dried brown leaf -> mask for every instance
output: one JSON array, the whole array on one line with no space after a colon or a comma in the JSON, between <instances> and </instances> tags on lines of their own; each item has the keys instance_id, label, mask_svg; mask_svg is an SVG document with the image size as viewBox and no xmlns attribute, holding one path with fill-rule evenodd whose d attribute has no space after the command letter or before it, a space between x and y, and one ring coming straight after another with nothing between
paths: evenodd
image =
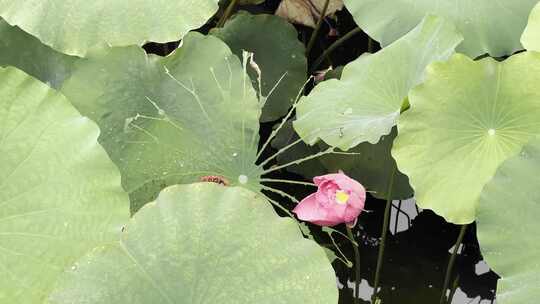
<instances>
[{"instance_id":1,"label":"dried brown leaf","mask_svg":"<svg viewBox=\"0 0 540 304\"><path fill-rule=\"evenodd\" d=\"M276 11L276 15L280 16L290 21L290 22L300 24L314 28L316 27L316 24L322 13L326 0L283 0ZM342 9L344 5L342 0L330 0L325 17L333 14L337 11Z\"/></svg>"}]
</instances>

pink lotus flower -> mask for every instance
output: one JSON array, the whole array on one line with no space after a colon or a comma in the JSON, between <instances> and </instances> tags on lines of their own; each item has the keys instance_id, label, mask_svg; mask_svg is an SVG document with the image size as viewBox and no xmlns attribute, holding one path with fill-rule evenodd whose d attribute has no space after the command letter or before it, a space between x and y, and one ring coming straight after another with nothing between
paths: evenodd
<instances>
[{"instance_id":1,"label":"pink lotus flower","mask_svg":"<svg viewBox=\"0 0 540 304\"><path fill-rule=\"evenodd\" d=\"M314 177L313 181L318 187L317 192L312 194L305 198L297 205L293 211L300 219L322 226L332 226L343 223L354 226L357 218L362 211L364 207L366 196L365 188L358 182L350 178L341 172L337 173Z\"/></svg>"}]
</instances>

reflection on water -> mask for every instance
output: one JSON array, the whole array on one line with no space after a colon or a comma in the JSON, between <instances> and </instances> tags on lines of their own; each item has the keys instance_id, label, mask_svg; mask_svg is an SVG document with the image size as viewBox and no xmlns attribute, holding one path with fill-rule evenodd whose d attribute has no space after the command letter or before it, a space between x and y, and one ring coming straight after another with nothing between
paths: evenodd
<instances>
[{"instance_id":1,"label":"reflection on water","mask_svg":"<svg viewBox=\"0 0 540 304\"><path fill-rule=\"evenodd\" d=\"M362 279L360 284L359 287L359 297L360 299L368 302L373 292L373 288L366 279ZM353 295L355 294L354 292L356 287L355 282L347 280L347 288L350 289ZM340 290L344 288L344 286L338 279L338 287Z\"/></svg>"},{"instance_id":2,"label":"reflection on water","mask_svg":"<svg viewBox=\"0 0 540 304\"><path fill-rule=\"evenodd\" d=\"M393 208L382 273L380 295L383 304L429 304L438 303L444 278L446 266L454 243L458 235L459 227L449 224L429 210L423 211L417 208L413 200L396 201ZM461 277L453 299L452 304L493 304L497 277L482 260L475 234L475 228L472 224L466 235L457 260L455 273ZM361 243L361 272L360 295L361 303L369 303L373 290L373 283L384 205L382 201L370 199L366 207L373 212L363 214L355 232ZM355 285L354 272L346 267L343 263L337 261L333 264L337 274L338 286L340 290L340 304L352 304ZM350 261L354 259L352 248L345 239L338 242ZM325 236L322 234L317 237L323 240Z\"/></svg>"},{"instance_id":3,"label":"reflection on water","mask_svg":"<svg viewBox=\"0 0 540 304\"><path fill-rule=\"evenodd\" d=\"M466 293L461 290L462 289L458 287L454 296L453 300L451 304L460 304L464 303L471 304L495 304L496 302L495 300L491 299L483 299L479 296L472 298L468 297Z\"/></svg>"},{"instance_id":4,"label":"reflection on water","mask_svg":"<svg viewBox=\"0 0 540 304\"><path fill-rule=\"evenodd\" d=\"M411 226L414 219L421 211L421 209L417 207L414 199L407 199L409 200L397 201L393 202L391 211L389 229L390 233L394 234L408 230Z\"/></svg>"}]
</instances>

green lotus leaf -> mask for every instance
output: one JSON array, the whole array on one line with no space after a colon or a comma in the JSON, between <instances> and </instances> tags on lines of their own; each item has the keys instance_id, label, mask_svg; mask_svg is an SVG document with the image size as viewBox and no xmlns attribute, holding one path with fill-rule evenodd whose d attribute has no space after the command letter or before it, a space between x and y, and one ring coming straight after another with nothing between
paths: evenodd
<instances>
[{"instance_id":1,"label":"green lotus leaf","mask_svg":"<svg viewBox=\"0 0 540 304\"><path fill-rule=\"evenodd\" d=\"M347 150L363 142L377 143L381 136L389 134L398 119L403 100L411 88L422 81L425 67L431 62L446 59L454 52L454 48L462 39L451 24L438 17L428 16L421 24L407 35L393 44L373 55L361 57L345 67L340 80L330 80L317 85L309 95L301 101L297 109L297 119L294 126L299 135L309 144L315 144L319 138L331 146Z\"/></svg>"},{"instance_id":2,"label":"green lotus leaf","mask_svg":"<svg viewBox=\"0 0 540 304\"><path fill-rule=\"evenodd\" d=\"M84 57L90 49L101 46L118 46L141 45L147 41L166 42L178 40L189 31L203 25L218 10L218 0L184 0L168 1L164 0L152 1L139 1L123 0L109 1L101 0L97 1L75 0L40 0L34 1L0 0L0 17L4 18L9 24L18 26L25 31L38 38L45 44L63 53Z\"/></svg>"},{"instance_id":3,"label":"green lotus leaf","mask_svg":"<svg viewBox=\"0 0 540 304\"><path fill-rule=\"evenodd\" d=\"M428 69L426 81L411 91L409 98L411 109L403 114L398 125L399 133L392 152L401 171L409 176L411 184L415 190L417 202L422 208L431 209L448 221L457 224L466 224L474 221L479 196L483 187L493 176L497 168L505 159L518 153L526 142L535 134L540 133L540 92L535 89L540 80L540 54L531 52L514 55L502 63L489 58L476 62L463 55L454 55L448 62L432 64Z\"/></svg>"},{"instance_id":4,"label":"green lotus leaf","mask_svg":"<svg viewBox=\"0 0 540 304\"><path fill-rule=\"evenodd\" d=\"M228 180L231 185L241 185L258 191L260 170L254 163L257 153L260 106L251 82L239 60L220 39L212 36L206 37L197 33L190 33L185 38L181 47L173 54L164 58L146 55L142 49L136 47L114 48L101 52L79 64L73 75L65 84L62 91L82 113L97 122L103 131L99 140L121 171L123 186L130 195L133 210L154 199L161 189L168 185L198 181L205 176L218 175Z\"/></svg>"},{"instance_id":5,"label":"green lotus leaf","mask_svg":"<svg viewBox=\"0 0 540 304\"><path fill-rule=\"evenodd\" d=\"M520 303L534 303L540 295L540 255L539 238L537 232L540 227L538 216L540 212L540 194L538 187L540 180L538 173L540 169L540 138L537 137L527 144L520 154L506 160L499 168L494 177L483 189L478 210L477 231L482 253L492 269L498 273L501 278L498 282L497 295L497 303L505 304Z\"/></svg>"},{"instance_id":6,"label":"green lotus leaf","mask_svg":"<svg viewBox=\"0 0 540 304\"><path fill-rule=\"evenodd\" d=\"M523 45L527 50L534 51L540 51L540 2L533 9L529 17L528 23L522 36L521 41Z\"/></svg>"},{"instance_id":7,"label":"green lotus leaf","mask_svg":"<svg viewBox=\"0 0 540 304\"><path fill-rule=\"evenodd\" d=\"M473 58L487 53L494 57L501 57L522 49L519 38L527 23L527 17L538 0L508 0L495 2L491 0L440 0L436 1L430 0L344 0L346 6L359 26L384 47L403 36L417 25L426 14L433 14L446 18L455 24L465 39L457 49L458 52L467 54Z\"/></svg>"},{"instance_id":8,"label":"green lotus leaf","mask_svg":"<svg viewBox=\"0 0 540 304\"><path fill-rule=\"evenodd\" d=\"M322 248L314 242L303 238L294 220L287 218L280 218L261 195L239 187L224 187L209 183L173 186L163 190L155 202L148 204L136 213L117 244L98 248L77 262L63 277L49 299L51 304L76 303L108 304L119 303L147 304L156 303L310 303L337 303L338 295L334 272Z\"/></svg>"},{"instance_id":9,"label":"green lotus leaf","mask_svg":"<svg viewBox=\"0 0 540 304\"><path fill-rule=\"evenodd\" d=\"M64 80L70 76L74 63L77 58L60 53L43 44L36 38L16 27L8 25L4 20L0 19L0 66L13 66L22 70L54 88L58 89L62 84Z\"/></svg>"},{"instance_id":10,"label":"green lotus leaf","mask_svg":"<svg viewBox=\"0 0 540 304\"><path fill-rule=\"evenodd\" d=\"M80 115L61 94L17 69L11 68L0 68L0 269L3 276L0 282L0 303L40 304L47 297L59 275L69 266L89 250L100 244L112 242L119 236L122 225L129 219L129 202L127 194L121 189L119 172L97 141L99 130L94 123Z\"/></svg>"},{"instance_id":11,"label":"green lotus leaf","mask_svg":"<svg viewBox=\"0 0 540 304\"><path fill-rule=\"evenodd\" d=\"M261 117L261 121L273 121L286 114L298 95L307 79L307 60L305 56L305 47L297 38L298 34L295 28L282 18L271 15L251 15L245 12L240 12L224 25L226 26L211 32L224 41L240 59L244 50L254 53L254 59L261 72L261 90L263 96L267 96ZM250 75L256 89L258 86L258 75L253 69Z\"/></svg>"},{"instance_id":12,"label":"green lotus leaf","mask_svg":"<svg viewBox=\"0 0 540 304\"><path fill-rule=\"evenodd\" d=\"M331 172L337 172L341 170L349 176L362 183L371 193L375 197L381 199L388 198L389 181L394 171L396 172L390 197L394 199L405 199L413 197L413 191L409 184L407 176L398 171L396 163L390 153L393 142L397 134L395 127L390 134L382 137L378 144L363 143L350 150L351 155L335 154L330 154L299 164L290 166L286 170L302 175L308 179ZM298 143L278 156L278 163L282 164L291 162L327 150L328 146L322 143L311 146L302 143ZM297 140L298 136L294 131L290 122L284 129L278 134L272 143L274 148L279 149L291 144Z\"/></svg>"}]
</instances>

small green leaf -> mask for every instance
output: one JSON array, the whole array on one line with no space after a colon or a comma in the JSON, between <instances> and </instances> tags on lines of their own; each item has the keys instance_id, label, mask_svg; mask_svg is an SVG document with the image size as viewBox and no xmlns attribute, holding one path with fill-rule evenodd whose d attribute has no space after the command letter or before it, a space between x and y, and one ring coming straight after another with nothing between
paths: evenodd
<instances>
[{"instance_id":1,"label":"small green leaf","mask_svg":"<svg viewBox=\"0 0 540 304\"><path fill-rule=\"evenodd\" d=\"M239 58L242 58L242 51L248 51L254 53L254 60L261 72L262 86L262 96L267 96L260 121L272 121L284 116L295 100L307 79L307 62L304 45L297 39L298 33L293 26L281 18L273 15L251 15L245 12L241 12L226 23L224 28L217 29L211 33L223 40ZM258 89L258 75L253 69L249 69L250 75L255 88Z\"/></svg>"},{"instance_id":2,"label":"small green leaf","mask_svg":"<svg viewBox=\"0 0 540 304\"><path fill-rule=\"evenodd\" d=\"M122 226L129 218L129 203L127 194L121 189L119 172L97 141L99 130L94 123L80 115L61 94L17 69L13 68L0 68L0 269L2 276L0 283L0 303L40 304L47 297L59 275L78 258L97 245L112 242L118 237Z\"/></svg>"},{"instance_id":3,"label":"small green leaf","mask_svg":"<svg viewBox=\"0 0 540 304\"><path fill-rule=\"evenodd\" d=\"M501 278L498 282L497 293L497 303L502 304L534 303L540 296L540 238L538 234L540 227L538 216L540 212L540 193L537 188L540 183L540 138L536 137L525 146L520 154L506 160L499 168L494 177L482 190L478 212L477 227L478 237L483 256L491 268L498 273Z\"/></svg>"},{"instance_id":4,"label":"small green leaf","mask_svg":"<svg viewBox=\"0 0 540 304\"><path fill-rule=\"evenodd\" d=\"M403 100L411 88L422 81L425 68L430 62L447 59L454 51L454 47L462 40L452 25L440 18L429 16L416 28L404 37L374 55L362 56L345 67L340 80L330 80L317 85L311 93L301 101L297 109L297 119L294 123L294 127L303 140L312 145L321 139L331 146L338 147L343 150L347 150L363 142L377 143L381 136L389 134L398 119Z\"/></svg>"},{"instance_id":5,"label":"small green leaf","mask_svg":"<svg viewBox=\"0 0 540 304\"><path fill-rule=\"evenodd\" d=\"M249 303L265 304L286 303L326 304L338 302L338 294L334 272L323 249L314 242L304 239L293 219L278 217L268 202L260 195L239 187L227 187L206 183L174 186L164 189L155 202L148 204L136 213L117 244L97 248L75 264L63 277L49 299L51 304L85 303L100 304L130 303L135 304L168 303L220 303L224 304Z\"/></svg>"},{"instance_id":6,"label":"small green leaf","mask_svg":"<svg viewBox=\"0 0 540 304\"><path fill-rule=\"evenodd\" d=\"M409 98L411 109L404 113L398 125L399 133L392 152L401 171L408 175L420 207L433 210L448 221L457 224L466 224L474 221L480 192L484 186L493 176L497 168L505 159L518 153L522 147L531 137L540 132L540 91L536 89L540 80L540 54L531 52L514 55L502 63L490 58L474 61L463 55L455 55L447 62L429 65L426 81L411 91Z\"/></svg>"}]
</instances>

